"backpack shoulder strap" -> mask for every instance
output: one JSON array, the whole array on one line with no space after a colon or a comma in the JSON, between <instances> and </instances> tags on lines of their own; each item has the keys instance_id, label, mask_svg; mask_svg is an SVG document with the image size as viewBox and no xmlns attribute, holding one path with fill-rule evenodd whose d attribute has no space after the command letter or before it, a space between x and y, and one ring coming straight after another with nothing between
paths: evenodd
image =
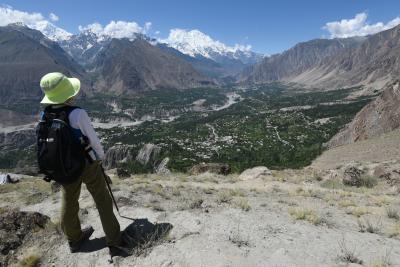
<instances>
[{"instance_id":1,"label":"backpack shoulder strap","mask_svg":"<svg viewBox=\"0 0 400 267\"><path fill-rule=\"evenodd\" d=\"M55 117L64 121L69 124L69 116L72 111L80 107L76 106L66 106L54 108L51 104L44 109L43 114L44 114L43 117L46 117L46 114L55 114Z\"/></svg>"}]
</instances>

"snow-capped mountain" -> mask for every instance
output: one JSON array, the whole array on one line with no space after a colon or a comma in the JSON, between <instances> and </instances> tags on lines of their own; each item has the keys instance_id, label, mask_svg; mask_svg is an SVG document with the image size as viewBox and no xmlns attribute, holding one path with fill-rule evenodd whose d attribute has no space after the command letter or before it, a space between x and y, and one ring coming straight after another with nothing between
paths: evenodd
<instances>
[{"instance_id":1,"label":"snow-capped mountain","mask_svg":"<svg viewBox=\"0 0 400 267\"><path fill-rule=\"evenodd\" d=\"M127 39L132 42L136 39L141 39L161 49L165 52L172 55L177 56L189 63L198 71L205 75L215 78L222 78L228 76L233 76L239 73L245 68L260 61L263 57L262 55L251 51L251 47L242 45L228 46L218 41L214 40L209 36L197 30L193 30L189 31L177 29L172 30L167 39L154 39L150 37L140 28L133 27L128 31L121 31L111 30L98 24L93 24L80 29L80 33L58 41L61 47L66 51L79 63L90 68L96 57L112 39Z\"/></svg>"},{"instance_id":2,"label":"snow-capped mountain","mask_svg":"<svg viewBox=\"0 0 400 267\"><path fill-rule=\"evenodd\" d=\"M66 51L76 60L80 63L84 65L90 64L99 52L113 39L127 39L132 42L137 39L142 39L147 41L150 43L154 43L154 40L139 32L135 33L129 33L129 35L123 35L119 38L118 38L111 34L108 34L103 31L96 31L96 29L91 28L87 28L82 30L79 34L73 35L68 39L59 42L62 47Z\"/></svg>"},{"instance_id":3,"label":"snow-capped mountain","mask_svg":"<svg viewBox=\"0 0 400 267\"><path fill-rule=\"evenodd\" d=\"M20 22L12 23L8 25L11 25L23 27L28 27L32 29L40 31L43 35L50 39L50 40L58 42L68 40L73 35L63 29L56 26L50 22L46 21L42 20L44 21L35 21L34 23L28 24L27 24Z\"/></svg>"},{"instance_id":4,"label":"snow-capped mountain","mask_svg":"<svg viewBox=\"0 0 400 267\"><path fill-rule=\"evenodd\" d=\"M59 43L63 49L67 52L77 61L83 65L85 65L91 61L103 47L104 45L108 44L111 39L104 36L100 36L96 34L90 30L86 30L76 35L72 35L69 39L60 41Z\"/></svg>"},{"instance_id":5,"label":"snow-capped mountain","mask_svg":"<svg viewBox=\"0 0 400 267\"><path fill-rule=\"evenodd\" d=\"M174 48L187 55L194 57L200 56L211 59L217 62L223 61L227 57L231 59L241 60L243 64L252 64L262 59L262 55L255 53L251 51L251 46L247 45L246 46L242 45L228 46L219 41L213 39L209 36L198 30L192 30L174 29L170 31L168 38L159 40L161 43L165 43L169 46Z\"/></svg>"},{"instance_id":6,"label":"snow-capped mountain","mask_svg":"<svg viewBox=\"0 0 400 267\"><path fill-rule=\"evenodd\" d=\"M41 32L47 37L52 40L57 42L67 40L73 35L63 29L56 26L50 22L46 21L41 21L40 23L36 23L35 25L36 27L32 29L40 30L39 31Z\"/></svg>"}]
</instances>

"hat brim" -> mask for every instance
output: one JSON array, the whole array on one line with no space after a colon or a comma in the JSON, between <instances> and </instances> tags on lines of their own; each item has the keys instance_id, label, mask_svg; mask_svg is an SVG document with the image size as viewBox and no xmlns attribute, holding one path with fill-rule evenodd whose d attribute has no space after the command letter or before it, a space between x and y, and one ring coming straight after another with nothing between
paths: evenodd
<instances>
[{"instance_id":1,"label":"hat brim","mask_svg":"<svg viewBox=\"0 0 400 267\"><path fill-rule=\"evenodd\" d=\"M68 79L72 85L73 89L74 89L72 94L65 96L64 96L61 98L54 99L50 99L45 95L43 99L42 99L40 103L43 104L61 104L65 102L72 97L76 96L80 91L81 85L80 80L76 78L68 78Z\"/></svg>"}]
</instances>

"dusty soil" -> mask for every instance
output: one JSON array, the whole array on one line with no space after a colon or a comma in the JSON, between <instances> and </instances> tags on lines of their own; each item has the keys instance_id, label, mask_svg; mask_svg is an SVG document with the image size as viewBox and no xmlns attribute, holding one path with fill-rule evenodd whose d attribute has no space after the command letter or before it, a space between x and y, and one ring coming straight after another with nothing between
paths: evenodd
<instances>
[{"instance_id":1,"label":"dusty soil","mask_svg":"<svg viewBox=\"0 0 400 267\"><path fill-rule=\"evenodd\" d=\"M333 148L326 151L312 163L312 167L319 169L333 169L344 165L352 161L359 162L368 162L377 163L395 160L393 161L400 160L400 130L396 130L377 137Z\"/></svg>"},{"instance_id":2,"label":"dusty soil","mask_svg":"<svg viewBox=\"0 0 400 267\"><path fill-rule=\"evenodd\" d=\"M146 246L135 248L134 256L115 258L113 264L108 263L109 256L99 218L92 199L85 188L80 196L82 225L91 225L96 229L92 239L84 248L84 252L70 254L66 243L60 234L49 241L49 248L45 249L46 239L40 243L40 261L43 266L225 266L348 266L351 261L361 263L365 266L387 263L391 266L400 266L400 218L389 218L388 210L400 213L400 199L397 192L382 179L374 188L359 188L343 186L340 181L323 178L324 173L309 168L302 170L273 171L273 175L246 181L238 181L238 175L222 176L211 174L192 176L185 174L172 174L167 176L151 175L140 175L121 180L112 173L114 193L118 201L122 215L136 219L146 218L152 223L169 223L174 228L160 240L148 240ZM26 177L18 184L1 186L1 206L17 208L26 211L37 211L50 217L56 225L59 220L60 193L52 193L49 185L37 178ZM21 259L31 250L39 251L31 241L21 249L15 252L14 263ZM119 217L122 230L132 224L131 220Z\"/></svg>"}]
</instances>

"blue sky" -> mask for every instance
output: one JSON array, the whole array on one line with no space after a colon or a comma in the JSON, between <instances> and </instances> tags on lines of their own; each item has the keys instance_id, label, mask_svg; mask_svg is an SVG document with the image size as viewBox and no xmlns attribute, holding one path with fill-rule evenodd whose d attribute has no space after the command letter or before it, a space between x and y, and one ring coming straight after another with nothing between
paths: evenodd
<instances>
[{"instance_id":1,"label":"blue sky","mask_svg":"<svg viewBox=\"0 0 400 267\"><path fill-rule=\"evenodd\" d=\"M148 34L162 38L167 38L170 29L176 28L189 29L197 29L228 45L241 44L250 44L254 51L270 54L280 52L299 42L315 38L330 37L331 33L322 27L328 22L339 21L343 19L351 19L361 12L367 15L362 23L367 26L381 22L385 24L400 16L400 1L347 0L323 1L290 1L286 0L272 1L216 1L205 0L199 1L168 0L152 1L131 1L113 0L81 1L71 0L67 1L55 0L28 1L17 0L0 0L2 4L9 5L15 9L27 12L38 12L47 18L51 12L55 14L60 18L54 24L72 33L77 33L79 24L83 26L96 22L106 25L112 20L134 21L142 26L146 22L153 23ZM363 29L370 30L369 26ZM161 33L156 35L157 30Z\"/></svg>"}]
</instances>

